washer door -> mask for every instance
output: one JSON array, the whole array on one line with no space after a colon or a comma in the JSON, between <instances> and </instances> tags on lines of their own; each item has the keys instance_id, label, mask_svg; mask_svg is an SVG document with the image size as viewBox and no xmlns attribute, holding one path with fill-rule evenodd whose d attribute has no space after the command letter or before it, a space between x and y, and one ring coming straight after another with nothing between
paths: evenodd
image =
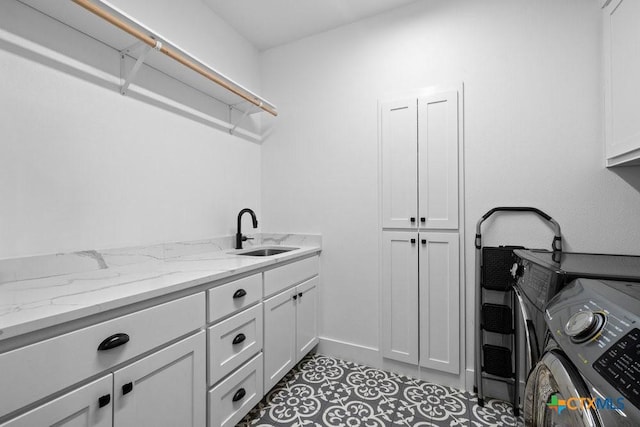
<instances>
[{"instance_id":1,"label":"washer door","mask_svg":"<svg viewBox=\"0 0 640 427\"><path fill-rule=\"evenodd\" d=\"M592 409L587 409L576 399L572 399L564 409L555 405L549 406L549 403L564 400L565 402L572 398L585 397L590 397L586 386L566 357L559 353L552 351L545 353L530 375L526 385L524 401L524 416L525 426L537 427L544 426L578 426L597 427L601 426L598 415Z\"/></svg>"}]
</instances>

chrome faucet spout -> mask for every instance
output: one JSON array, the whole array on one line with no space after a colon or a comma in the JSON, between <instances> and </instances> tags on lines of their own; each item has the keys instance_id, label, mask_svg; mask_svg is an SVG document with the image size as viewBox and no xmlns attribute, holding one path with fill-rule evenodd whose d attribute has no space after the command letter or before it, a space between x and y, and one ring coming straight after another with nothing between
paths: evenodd
<instances>
[{"instance_id":1,"label":"chrome faucet spout","mask_svg":"<svg viewBox=\"0 0 640 427\"><path fill-rule=\"evenodd\" d=\"M254 211L248 208L243 208L239 213L237 219L236 247L236 249L242 249L242 242L250 239L252 239L242 235L241 228L241 221L243 214L248 213L251 215L253 228L258 228L258 223L257 218Z\"/></svg>"}]
</instances>

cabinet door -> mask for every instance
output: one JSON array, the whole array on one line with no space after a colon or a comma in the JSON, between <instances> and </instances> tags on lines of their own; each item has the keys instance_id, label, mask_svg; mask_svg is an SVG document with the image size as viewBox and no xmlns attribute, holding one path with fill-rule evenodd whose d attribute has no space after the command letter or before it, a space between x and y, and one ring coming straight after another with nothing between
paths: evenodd
<instances>
[{"instance_id":1,"label":"cabinet door","mask_svg":"<svg viewBox=\"0 0 640 427\"><path fill-rule=\"evenodd\" d=\"M640 43L640 3L636 0L613 0L604 10L603 35L604 39L605 85L605 122L607 167L622 164L640 164L640 123L638 111L640 111L640 78L640 56L638 50Z\"/></svg>"},{"instance_id":2,"label":"cabinet door","mask_svg":"<svg viewBox=\"0 0 640 427\"><path fill-rule=\"evenodd\" d=\"M419 234L413 232L383 232L382 289L382 333L383 337L382 350L384 357L412 364L418 363L418 247L417 239Z\"/></svg>"},{"instance_id":3,"label":"cabinet door","mask_svg":"<svg viewBox=\"0 0 640 427\"><path fill-rule=\"evenodd\" d=\"M418 164L419 224L421 228L438 229L458 229L458 95L457 91L450 91L418 98Z\"/></svg>"},{"instance_id":4,"label":"cabinet door","mask_svg":"<svg viewBox=\"0 0 640 427\"><path fill-rule=\"evenodd\" d=\"M396 101L381 103L381 110L382 190L382 203L383 227L390 228L417 228L417 105L416 98L410 98Z\"/></svg>"},{"instance_id":5,"label":"cabinet door","mask_svg":"<svg viewBox=\"0 0 640 427\"><path fill-rule=\"evenodd\" d=\"M195 335L167 347L115 372L114 377L114 427L120 427L172 427L176 426L199 427L205 425L206 401L205 332L201 331Z\"/></svg>"},{"instance_id":6,"label":"cabinet door","mask_svg":"<svg viewBox=\"0 0 640 427\"><path fill-rule=\"evenodd\" d=\"M295 344L296 336L296 317L294 301L295 289L290 289L274 296L264 302L264 387L265 393L269 390L295 365L296 357L296 348Z\"/></svg>"},{"instance_id":7,"label":"cabinet door","mask_svg":"<svg viewBox=\"0 0 640 427\"><path fill-rule=\"evenodd\" d=\"M103 377L28 412L1 425L1 427L31 427L38 426L83 427L112 427L112 421L112 374Z\"/></svg>"},{"instance_id":8,"label":"cabinet door","mask_svg":"<svg viewBox=\"0 0 640 427\"><path fill-rule=\"evenodd\" d=\"M301 360L318 342L317 312L318 296L318 287L319 279L316 275L316 277L296 287L297 294L296 307L297 328L296 337L296 345L297 353L296 362Z\"/></svg>"},{"instance_id":9,"label":"cabinet door","mask_svg":"<svg viewBox=\"0 0 640 427\"><path fill-rule=\"evenodd\" d=\"M459 323L460 308L459 293L459 233L434 233L420 233L420 298L420 365L425 367L455 374L459 374L459 338L460 334Z\"/></svg>"}]
</instances>

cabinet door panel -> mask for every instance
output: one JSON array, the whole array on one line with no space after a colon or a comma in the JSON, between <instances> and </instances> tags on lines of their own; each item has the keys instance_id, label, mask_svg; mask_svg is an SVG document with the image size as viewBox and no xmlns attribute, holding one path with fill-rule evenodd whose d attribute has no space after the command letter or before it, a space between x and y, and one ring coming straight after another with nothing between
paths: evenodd
<instances>
[{"instance_id":1,"label":"cabinet door panel","mask_svg":"<svg viewBox=\"0 0 640 427\"><path fill-rule=\"evenodd\" d=\"M405 232L383 232L382 299L382 313L383 357L414 364L418 363L418 324L416 320L418 316L418 254L417 233ZM410 243L413 238L415 243Z\"/></svg>"},{"instance_id":2,"label":"cabinet door panel","mask_svg":"<svg viewBox=\"0 0 640 427\"><path fill-rule=\"evenodd\" d=\"M297 329L296 338L297 355L296 362L301 360L318 342L317 312L318 288L319 278L316 277L296 287L298 295L296 302Z\"/></svg>"},{"instance_id":3,"label":"cabinet door panel","mask_svg":"<svg viewBox=\"0 0 640 427\"><path fill-rule=\"evenodd\" d=\"M108 395L112 398L112 375L110 374L95 381L53 400L1 425L1 427L24 427L45 426L68 427L112 427L112 408L111 403L106 404L100 409L98 402L100 397Z\"/></svg>"},{"instance_id":4,"label":"cabinet door panel","mask_svg":"<svg viewBox=\"0 0 640 427\"><path fill-rule=\"evenodd\" d=\"M175 426L200 427L205 425L206 399L205 334L202 330L194 336L178 342L114 373L115 400L114 405L114 425L120 427L128 426L133 427L171 427ZM133 388L125 394L125 388L129 383Z\"/></svg>"},{"instance_id":5,"label":"cabinet door panel","mask_svg":"<svg viewBox=\"0 0 640 427\"><path fill-rule=\"evenodd\" d=\"M381 103L381 138L382 160L382 195L383 227L394 228L417 228L417 161L416 157L417 149L417 103L415 98ZM413 216L414 222L409 221Z\"/></svg>"},{"instance_id":6,"label":"cabinet door panel","mask_svg":"<svg viewBox=\"0 0 640 427\"><path fill-rule=\"evenodd\" d=\"M640 81L637 77L640 73L640 58L638 54L638 47L640 43L640 27L637 23L640 19L640 2L632 0L613 0L604 11L603 33L604 41L605 76L605 120L607 165L610 166L630 161L634 164L640 164L640 122L638 118L638 112L640 108Z\"/></svg>"},{"instance_id":7,"label":"cabinet door panel","mask_svg":"<svg viewBox=\"0 0 640 427\"><path fill-rule=\"evenodd\" d=\"M459 337L460 333L459 324L459 238L458 233L420 233L420 322L420 365L426 367L455 374L459 374Z\"/></svg>"},{"instance_id":8,"label":"cabinet door panel","mask_svg":"<svg viewBox=\"0 0 640 427\"><path fill-rule=\"evenodd\" d=\"M296 353L295 343L296 335L294 295L295 288L284 292L264 301L264 373L265 377L264 384L264 389L266 393L295 365Z\"/></svg>"},{"instance_id":9,"label":"cabinet door panel","mask_svg":"<svg viewBox=\"0 0 640 427\"><path fill-rule=\"evenodd\" d=\"M458 98L456 90L418 98L418 172L419 212L421 228L458 229Z\"/></svg>"}]
</instances>

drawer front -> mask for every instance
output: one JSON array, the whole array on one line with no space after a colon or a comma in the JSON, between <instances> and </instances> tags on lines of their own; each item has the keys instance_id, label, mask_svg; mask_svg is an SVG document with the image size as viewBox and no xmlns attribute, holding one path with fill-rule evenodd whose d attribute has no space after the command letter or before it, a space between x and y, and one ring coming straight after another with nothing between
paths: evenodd
<instances>
[{"instance_id":1,"label":"drawer front","mask_svg":"<svg viewBox=\"0 0 640 427\"><path fill-rule=\"evenodd\" d=\"M262 354L261 353L237 371L231 376L222 382L208 393L209 405L209 427L229 427L234 426L262 399L263 393L263 365Z\"/></svg>"},{"instance_id":2,"label":"drawer front","mask_svg":"<svg viewBox=\"0 0 640 427\"><path fill-rule=\"evenodd\" d=\"M263 349L263 321L262 304L257 305L213 326L208 329L209 367L209 385L213 385Z\"/></svg>"},{"instance_id":3,"label":"drawer front","mask_svg":"<svg viewBox=\"0 0 640 427\"><path fill-rule=\"evenodd\" d=\"M6 414L100 372L107 370L113 366L202 327L205 322L205 297L203 292L107 321L8 352L0 355L0 383L14 385L10 387L0 387L0 416ZM106 350L98 351L98 346L107 338L116 334L126 334L130 337L128 343Z\"/></svg>"},{"instance_id":4,"label":"drawer front","mask_svg":"<svg viewBox=\"0 0 640 427\"><path fill-rule=\"evenodd\" d=\"M264 291L265 297L275 294L288 287L302 282L319 274L319 265L318 256L315 256L264 272Z\"/></svg>"},{"instance_id":5,"label":"drawer front","mask_svg":"<svg viewBox=\"0 0 640 427\"><path fill-rule=\"evenodd\" d=\"M210 323L227 316L259 301L262 297L262 273L260 273L216 287L208 291L208 320Z\"/></svg>"}]
</instances>

